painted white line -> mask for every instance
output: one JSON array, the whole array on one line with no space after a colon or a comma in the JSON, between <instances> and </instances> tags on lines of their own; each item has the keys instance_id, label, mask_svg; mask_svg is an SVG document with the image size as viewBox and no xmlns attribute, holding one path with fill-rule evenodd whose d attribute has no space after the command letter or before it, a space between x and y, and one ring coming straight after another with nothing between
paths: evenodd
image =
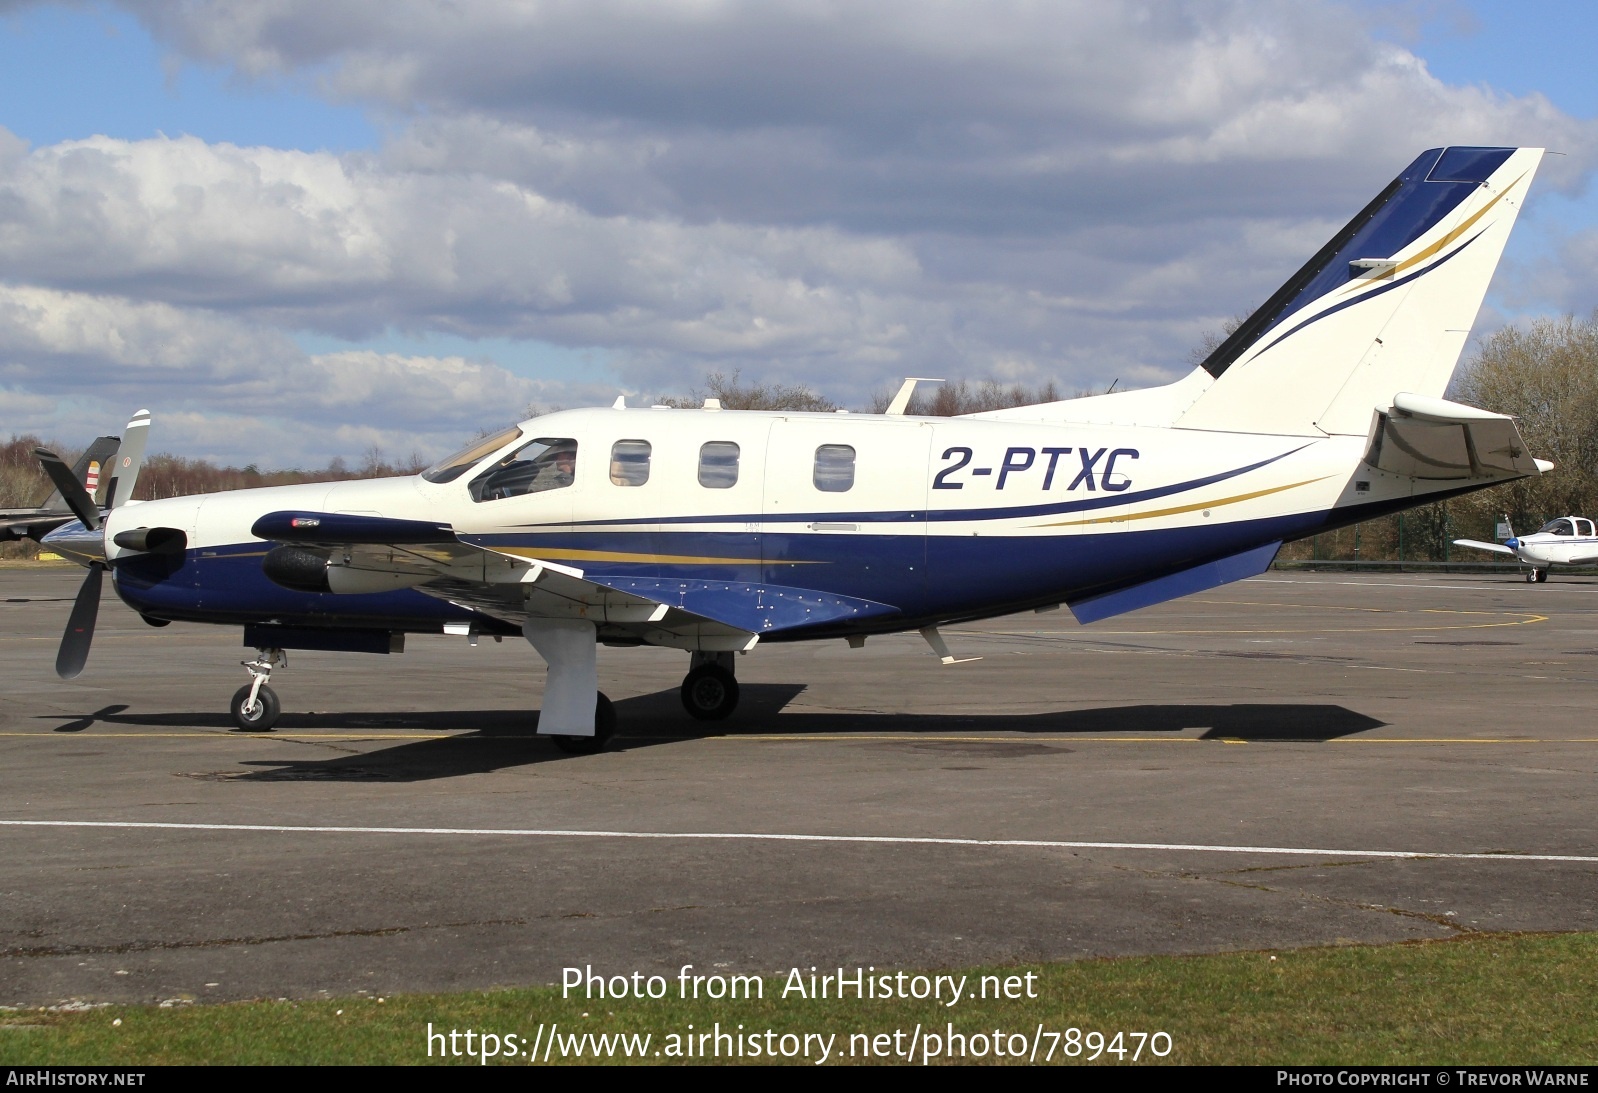
<instances>
[{"instance_id":1,"label":"painted white line","mask_svg":"<svg viewBox=\"0 0 1598 1093\"><path fill-rule=\"evenodd\" d=\"M38 820L0 820L0 826L326 834L415 835L488 837L754 841L1072 849L1179 851L1217 853L1400 859L1427 859L1598 863L1598 855L1577 855L1326 849L1231 845L930 837L719 832L653 832L563 829L382 827L196 823L136 821Z\"/></svg>"}]
</instances>

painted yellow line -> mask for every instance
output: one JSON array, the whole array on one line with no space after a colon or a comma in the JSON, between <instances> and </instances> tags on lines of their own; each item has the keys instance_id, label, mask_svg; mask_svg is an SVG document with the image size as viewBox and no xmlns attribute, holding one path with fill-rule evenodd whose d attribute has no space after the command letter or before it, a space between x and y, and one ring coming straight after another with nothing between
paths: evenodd
<instances>
[{"instance_id":1,"label":"painted yellow line","mask_svg":"<svg viewBox=\"0 0 1598 1093\"><path fill-rule=\"evenodd\" d=\"M701 738L707 741L751 743L780 742L861 742L1027 744L1042 742L1064 743L1088 740L1100 742L1121 743L1155 742L1166 743L1192 743L1201 742L1199 737L1166 736L1162 737L1102 737L1072 734L1062 735L1029 734L1025 736L932 736L915 733L844 733L831 734L735 734ZM1197 726L1189 732L1204 728Z\"/></svg>"},{"instance_id":2,"label":"painted yellow line","mask_svg":"<svg viewBox=\"0 0 1598 1093\"><path fill-rule=\"evenodd\" d=\"M1407 609L1372 608L1336 605L1289 603L1270 601L1241 601L1192 598L1187 602L1204 604L1294 608L1314 610L1348 611L1374 613L1397 613ZM1486 612L1492 614L1497 612Z\"/></svg>"},{"instance_id":3,"label":"painted yellow line","mask_svg":"<svg viewBox=\"0 0 1598 1093\"><path fill-rule=\"evenodd\" d=\"M632 563L652 563L709 565L713 564L764 565L762 558L749 558L642 553L574 549L506 546L495 548L498 553L518 556L532 561L555 560L590 562L602 561ZM795 564L824 564L816 561Z\"/></svg>"},{"instance_id":4,"label":"painted yellow line","mask_svg":"<svg viewBox=\"0 0 1598 1093\"><path fill-rule=\"evenodd\" d=\"M1573 744L1598 743L1598 738L1383 738L1335 737L1324 740L1288 740L1257 738L1184 736L1174 733L1161 736L1113 736L1090 733L1060 735L996 736L929 736L911 733L897 734L748 734L701 738L710 741L753 743L776 742L854 742L1006 743L1023 744L1039 742L1070 743L1329 743L1402 744ZM1180 732L1210 731L1208 726L1192 726ZM1106 734L1115 730L1101 730Z\"/></svg>"},{"instance_id":5,"label":"painted yellow line","mask_svg":"<svg viewBox=\"0 0 1598 1093\"><path fill-rule=\"evenodd\" d=\"M1413 743L1430 744L1434 743L1459 744L1545 744L1598 743L1598 738L1399 738L1378 738L1364 739L1357 737L1342 737L1326 741L1330 743L1363 743L1406 744Z\"/></svg>"},{"instance_id":6,"label":"painted yellow line","mask_svg":"<svg viewBox=\"0 0 1598 1093\"><path fill-rule=\"evenodd\" d=\"M1519 626L1549 621L1550 617L1528 613L1475 612L1424 609L1423 614L1487 615L1520 614L1521 618L1498 622L1439 625L1411 625L1352 627L1323 627L1256 629L1168 629L1125 631L1081 628L1069 631L1049 630L1003 631L981 630L950 630L945 632L967 637L989 637L1074 636L1091 640L1094 636L1240 635L1408 632L1423 632Z\"/></svg>"}]
</instances>

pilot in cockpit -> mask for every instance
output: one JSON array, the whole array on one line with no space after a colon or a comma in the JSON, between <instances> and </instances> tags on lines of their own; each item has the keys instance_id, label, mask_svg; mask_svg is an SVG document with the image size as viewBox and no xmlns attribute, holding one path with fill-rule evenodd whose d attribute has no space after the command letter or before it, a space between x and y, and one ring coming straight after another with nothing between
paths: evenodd
<instances>
[{"instance_id":1,"label":"pilot in cockpit","mask_svg":"<svg viewBox=\"0 0 1598 1093\"><path fill-rule=\"evenodd\" d=\"M490 501L542 492L569 486L574 483L576 441L568 439L555 440L541 439L520 449L474 483L474 496L481 501Z\"/></svg>"}]
</instances>

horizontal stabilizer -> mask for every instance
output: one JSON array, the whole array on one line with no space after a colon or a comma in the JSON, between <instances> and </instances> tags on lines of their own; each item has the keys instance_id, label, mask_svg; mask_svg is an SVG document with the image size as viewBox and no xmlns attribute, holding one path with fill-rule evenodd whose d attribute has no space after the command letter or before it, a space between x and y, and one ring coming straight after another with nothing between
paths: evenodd
<instances>
[{"instance_id":1,"label":"horizontal stabilizer","mask_svg":"<svg viewBox=\"0 0 1598 1093\"><path fill-rule=\"evenodd\" d=\"M1128 587L1070 602L1068 606L1079 623L1086 624L1258 575L1268 569L1282 543L1273 542L1245 552L1202 564Z\"/></svg>"},{"instance_id":2,"label":"horizontal stabilizer","mask_svg":"<svg viewBox=\"0 0 1598 1093\"><path fill-rule=\"evenodd\" d=\"M1512 417L1441 399L1406 393L1395 395L1391 410L1376 413L1364 462L1377 469L1402 476L1434 480L1516 478L1539 473L1539 464L1529 454Z\"/></svg>"},{"instance_id":3,"label":"horizontal stabilizer","mask_svg":"<svg viewBox=\"0 0 1598 1093\"><path fill-rule=\"evenodd\" d=\"M1503 545L1467 539L1457 539L1452 541L1454 545L1487 551L1511 556L1515 556L1515 551Z\"/></svg>"}]
</instances>

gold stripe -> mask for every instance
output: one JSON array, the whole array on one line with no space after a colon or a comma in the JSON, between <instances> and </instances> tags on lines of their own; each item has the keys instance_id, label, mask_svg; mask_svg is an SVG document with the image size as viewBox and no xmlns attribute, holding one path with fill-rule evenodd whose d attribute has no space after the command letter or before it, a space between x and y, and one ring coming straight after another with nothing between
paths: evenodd
<instances>
[{"instance_id":1,"label":"gold stripe","mask_svg":"<svg viewBox=\"0 0 1598 1093\"><path fill-rule=\"evenodd\" d=\"M1177 514L1203 509L1220 507L1280 492L1321 481L1333 476L1328 475L1320 477L1225 498L1122 516L1111 516L1079 521L1061 521L1032 525L1028 527L1042 527L1097 524L1146 519Z\"/></svg>"},{"instance_id":2,"label":"gold stripe","mask_svg":"<svg viewBox=\"0 0 1598 1093\"><path fill-rule=\"evenodd\" d=\"M764 565L762 558L747 558L618 552L559 548L549 549L526 547L493 548L499 553L512 555L532 560L564 560L594 562L658 563L692 565L734 564L741 565ZM784 564L824 564L817 562L784 562Z\"/></svg>"},{"instance_id":3,"label":"gold stripe","mask_svg":"<svg viewBox=\"0 0 1598 1093\"><path fill-rule=\"evenodd\" d=\"M1524 177L1524 173L1468 219L1435 243L1400 263L1392 270L1377 278L1357 280L1344 289L1343 293L1366 287L1375 281L1382 281L1395 277L1417 264L1435 255L1466 232L1499 201L1509 194Z\"/></svg>"}]
</instances>

